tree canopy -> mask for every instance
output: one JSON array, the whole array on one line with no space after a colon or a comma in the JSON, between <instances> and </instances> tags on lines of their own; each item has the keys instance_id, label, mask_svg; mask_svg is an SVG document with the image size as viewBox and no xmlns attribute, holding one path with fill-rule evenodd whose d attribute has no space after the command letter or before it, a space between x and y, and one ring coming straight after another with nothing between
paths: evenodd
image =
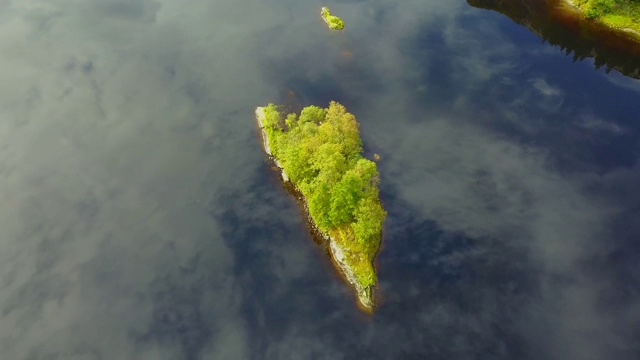
<instances>
[{"instance_id":1,"label":"tree canopy","mask_svg":"<svg viewBox=\"0 0 640 360\"><path fill-rule=\"evenodd\" d=\"M264 108L265 114L264 124L271 147L272 154L281 164L285 173L306 199L309 213L319 230L332 236L346 249L361 282L366 286L375 284L375 275L372 265L373 259L379 247L382 227L386 214L380 203L378 186L379 178L376 164L362 156L362 144L356 118L337 102L331 102L326 109L315 106L309 106L303 109L299 116L295 114L282 115L276 105L270 104Z\"/></svg>"},{"instance_id":2,"label":"tree canopy","mask_svg":"<svg viewBox=\"0 0 640 360\"><path fill-rule=\"evenodd\" d=\"M322 7L321 11L321 15L324 21L326 22L330 29L337 30L343 30L344 28L344 24L343 20L336 16L332 15L327 7Z\"/></svg>"}]
</instances>

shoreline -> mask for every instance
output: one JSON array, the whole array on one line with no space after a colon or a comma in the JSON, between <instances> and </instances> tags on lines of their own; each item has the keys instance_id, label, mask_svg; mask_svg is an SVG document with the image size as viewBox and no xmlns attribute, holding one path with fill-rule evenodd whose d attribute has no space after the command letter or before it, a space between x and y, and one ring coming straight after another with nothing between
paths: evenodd
<instances>
[{"instance_id":1,"label":"shoreline","mask_svg":"<svg viewBox=\"0 0 640 360\"><path fill-rule=\"evenodd\" d=\"M604 22L597 19L587 19L582 9L577 6L572 0L561 0L560 2L571 7L580 13L583 18L582 20L589 20L594 22L609 29L614 31L618 31L624 33L634 40L640 43L640 31L630 28L622 28L614 27L609 25Z\"/></svg>"},{"instance_id":2,"label":"shoreline","mask_svg":"<svg viewBox=\"0 0 640 360\"><path fill-rule=\"evenodd\" d=\"M497 12L509 18L516 23L527 28L546 42L563 50L567 56L573 57L573 61L580 61L587 58L593 59L593 64L596 69L603 67L608 71L614 70L631 78L640 79L640 34L633 33L628 30L610 27L603 23L592 19L587 19L584 13L573 5L577 0L517 0L513 1L493 0L467 0L468 4L476 8Z\"/></svg>"},{"instance_id":3,"label":"shoreline","mask_svg":"<svg viewBox=\"0 0 640 360\"><path fill-rule=\"evenodd\" d=\"M255 111L256 120L263 140L263 148L268 157L278 168L286 188L290 188L294 193L295 198L301 202L301 206L313 233L325 241L328 245L328 251L333 264L340 274L344 279L356 293L358 307L363 311L369 314L373 313L374 305L374 287L370 286L366 288L360 286L355 275L351 269L344 261L345 256L344 250L340 248L337 241L330 236L319 229L311 217L308 208L306 200L300 191L290 180L286 174L281 164L273 155L269 144L269 140L264 127L263 121L265 116L263 107L257 107Z\"/></svg>"}]
</instances>

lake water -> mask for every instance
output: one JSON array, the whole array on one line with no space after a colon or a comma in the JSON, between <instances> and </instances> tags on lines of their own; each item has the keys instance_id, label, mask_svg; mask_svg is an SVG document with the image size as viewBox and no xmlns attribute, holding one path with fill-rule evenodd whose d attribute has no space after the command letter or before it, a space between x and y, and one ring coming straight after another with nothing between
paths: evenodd
<instances>
[{"instance_id":1,"label":"lake water","mask_svg":"<svg viewBox=\"0 0 640 360\"><path fill-rule=\"evenodd\" d=\"M0 353L4 359L640 359L640 248L638 244L640 205L640 80L595 68L592 58L574 62L572 56L501 14L473 7L463 1L410 0L313 1L273 0L62 0L32 1L0 0L0 301ZM253 114L254 108L271 102L292 105L325 105L336 99L358 118L367 156L380 153L381 197L388 212L382 249L378 257L379 305L372 317L358 311L352 292L333 270L330 260L312 240L294 199L287 194L262 152ZM344 32L330 32L318 15L324 4L347 23Z\"/></svg>"}]
</instances>

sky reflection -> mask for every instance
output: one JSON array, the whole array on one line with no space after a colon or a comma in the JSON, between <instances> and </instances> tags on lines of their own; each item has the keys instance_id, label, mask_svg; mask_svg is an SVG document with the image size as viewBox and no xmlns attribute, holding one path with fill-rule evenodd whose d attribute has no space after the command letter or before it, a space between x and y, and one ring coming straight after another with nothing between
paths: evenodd
<instances>
[{"instance_id":1,"label":"sky reflection","mask_svg":"<svg viewBox=\"0 0 640 360\"><path fill-rule=\"evenodd\" d=\"M464 1L346 1L326 4L347 23L345 33L328 32L318 15L320 3L285 1L123 1L0 1L0 122L0 346L6 359L255 359L414 359L636 359L640 354L636 339L640 333L637 206L640 202L637 163L637 81L594 70L590 64L577 63L501 15L469 7ZM319 105L337 99L359 118L367 155L381 154L382 198L389 213L379 265L381 304L372 318L358 312L351 295L307 232L293 198L288 196L265 161L254 125L253 108L271 102Z\"/></svg>"}]
</instances>

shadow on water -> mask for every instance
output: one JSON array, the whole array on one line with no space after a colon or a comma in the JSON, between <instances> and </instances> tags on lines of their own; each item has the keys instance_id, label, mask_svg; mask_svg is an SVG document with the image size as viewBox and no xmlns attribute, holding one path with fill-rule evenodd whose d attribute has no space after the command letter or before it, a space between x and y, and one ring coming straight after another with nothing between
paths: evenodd
<instances>
[{"instance_id":1,"label":"shadow on water","mask_svg":"<svg viewBox=\"0 0 640 360\"><path fill-rule=\"evenodd\" d=\"M526 359L527 347L516 328L519 306L537 295L536 279L527 260L527 254L492 239L473 239L462 233L447 232L433 221L421 217L416 211L396 197L391 189L383 189L381 194L389 211L382 251L378 256L379 284L379 305L372 317L357 311L351 291L335 273L328 257L312 239L292 196L286 195L275 173L263 166L255 179L250 192L233 192L226 195L211 208L211 214L223 227L223 235L236 260L234 275L242 293L242 314L252 341L251 352L254 358L277 358L285 353L290 354L296 342L321 346L296 350L300 358L319 358L332 353L337 357L383 359L397 358L408 359L442 359L465 358L485 359L508 358ZM305 259L303 268L281 265L299 256Z\"/></svg>"},{"instance_id":2,"label":"shadow on water","mask_svg":"<svg viewBox=\"0 0 640 360\"><path fill-rule=\"evenodd\" d=\"M571 55L574 61L580 61L586 58L593 58L595 67L599 68L604 66L607 71L615 70L629 77L640 79L640 43L629 35L609 28L590 20L584 18L580 11L560 0L467 0L468 4L474 7L497 11L508 17L515 22L527 28L552 45L559 46L567 55Z\"/></svg>"}]
</instances>

